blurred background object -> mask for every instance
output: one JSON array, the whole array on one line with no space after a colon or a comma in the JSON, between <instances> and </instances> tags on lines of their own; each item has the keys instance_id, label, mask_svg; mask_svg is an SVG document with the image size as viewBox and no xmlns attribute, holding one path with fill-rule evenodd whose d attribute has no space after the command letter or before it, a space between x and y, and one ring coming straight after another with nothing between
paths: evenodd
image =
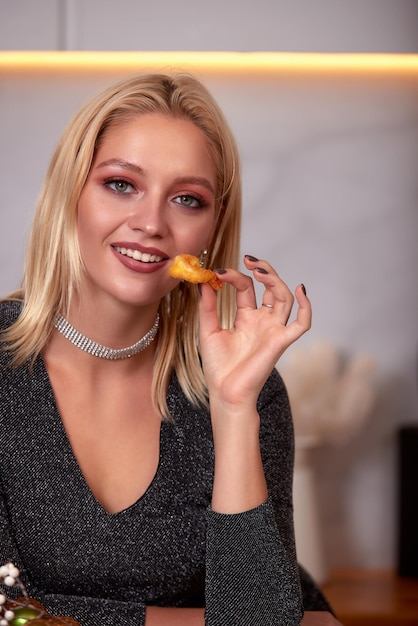
<instances>
[{"instance_id":1,"label":"blurred background object","mask_svg":"<svg viewBox=\"0 0 418 626\"><path fill-rule=\"evenodd\" d=\"M299 560L320 584L328 579L328 566L324 547L327 527L322 524L322 502L318 494L315 467L315 451L326 452L326 446L332 445L342 447L360 434L373 409L376 394L373 379L376 366L373 359L365 355L359 355L347 360L326 340L317 340L308 349L294 348L287 359L287 365L280 369L287 387L294 421L295 434L294 510L296 543Z\"/></svg>"}]
</instances>

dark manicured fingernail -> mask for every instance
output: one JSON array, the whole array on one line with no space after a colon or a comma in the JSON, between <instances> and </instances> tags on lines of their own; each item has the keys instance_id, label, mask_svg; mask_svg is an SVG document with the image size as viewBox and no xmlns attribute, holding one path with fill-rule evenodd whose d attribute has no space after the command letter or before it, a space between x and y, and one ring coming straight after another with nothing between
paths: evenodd
<instances>
[{"instance_id":1,"label":"dark manicured fingernail","mask_svg":"<svg viewBox=\"0 0 418 626\"><path fill-rule=\"evenodd\" d=\"M302 290L303 292L306 297L306 292L307 294L305 286L303 283L301 284Z\"/></svg>"},{"instance_id":2,"label":"dark manicured fingernail","mask_svg":"<svg viewBox=\"0 0 418 626\"><path fill-rule=\"evenodd\" d=\"M218 274L226 274L227 270L222 268L216 268L218 269L214 269L213 271Z\"/></svg>"},{"instance_id":3,"label":"dark manicured fingernail","mask_svg":"<svg viewBox=\"0 0 418 626\"><path fill-rule=\"evenodd\" d=\"M251 255L245 255L245 258L252 262L258 262L259 260L259 259Z\"/></svg>"},{"instance_id":4,"label":"dark manicured fingernail","mask_svg":"<svg viewBox=\"0 0 418 626\"><path fill-rule=\"evenodd\" d=\"M268 271L263 268L259 267L256 267L255 270L256 271L259 273L264 274L268 274Z\"/></svg>"}]
</instances>

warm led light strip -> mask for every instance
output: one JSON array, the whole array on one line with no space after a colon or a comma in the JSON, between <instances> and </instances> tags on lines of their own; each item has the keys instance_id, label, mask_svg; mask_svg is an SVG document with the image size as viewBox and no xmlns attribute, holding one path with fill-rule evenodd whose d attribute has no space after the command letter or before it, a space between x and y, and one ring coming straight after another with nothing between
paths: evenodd
<instances>
[{"instance_id":1,"label":"warm led light strip","mask_svg":"<svg viewBox=\"0 0 418 626\"><path fill-rule=\"evenodd\" d=\"M263 52L213 52L187 51L159 52L145 51L141 52L77 51L0 51L0 72L30 71L93 71L129 70L136 71L181 68L187 71L250 73L282 73L311 72L391 74L418 74L418 54L383 54L307 53Z\"/></svg>"}]
</instances>

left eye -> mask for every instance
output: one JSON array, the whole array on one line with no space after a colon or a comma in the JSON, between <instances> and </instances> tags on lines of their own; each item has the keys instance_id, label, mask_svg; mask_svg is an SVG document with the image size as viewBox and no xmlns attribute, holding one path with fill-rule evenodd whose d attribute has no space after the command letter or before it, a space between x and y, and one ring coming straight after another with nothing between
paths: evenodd
<instances>
[{"instance_id":1,"label":"left eye","mask_svg":"<svg viewBox=\"0 0 418 626\"><path fill-rule=\"evenodd\" d=\"M193 208L199 208L203 206L203 202L198 198L194 196L185 194L186 195L181 195L174 198L174 201L185 206Z\"/></svg>"},{"instance_id":2,"label":"left eye","mask_svg":"<svg viewBox=\"0 0 418 626\"><path fill-rule=\"evenodd\" d=\"M129 193L133 191L133 186L129 183L127 181L118 179L114 179L114 180L105 181L106 186L107 186L114 191L118 193L124 194L125 193Z\"/></svg>"}]
</instances>

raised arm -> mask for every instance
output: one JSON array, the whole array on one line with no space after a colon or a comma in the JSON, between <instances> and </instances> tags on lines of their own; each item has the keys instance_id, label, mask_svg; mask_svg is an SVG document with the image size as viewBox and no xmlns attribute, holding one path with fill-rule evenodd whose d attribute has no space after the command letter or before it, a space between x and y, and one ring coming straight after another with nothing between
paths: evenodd
<instances>
[{"instance_id":1,"label":"raised arm","mask_svg":"<svg viewBox=\"0 0 418 626\"><path fill-rule=\"evenodd\" d=\"M259 439L260 419L257 408L258 397L273 368L287 347L309 329L311 320L311 307L301 284L296 290L298 308L296 320L288 323L293 305L294 297L285 284L268 263L245 257L245 263L257 280L263 283L265 289L262 306L257 306L253 281L250 277L233 270L222 270L220 274L223 281L231 284L236 288L237 311L233 329L221 329L217 314L215 293L206 285L202 285L202 295L200 307L201 347L204 371L208 387L215 449L215 477L212 506L219 513L235 513L251 509L263 503L267 497L267 488L261 458Z\"/></svg>"},{"instance_id":2,"label":"raised arm","mask_svg":"<svg viewBox=\"0 0 418 626\"><path fill-rule=\"evenodd\" d=\"M302 617L299 579L294 555L287 552L277 524L272 503L268 497L268 490L260 446L260 417L257 405L259 394L281 354L310 327L311 306L301 285L296 290L298 309L296 319L288 324L294 299L288 288L268 263L245 257L246 266L265 287L262 306L257 306L252 278L232 270L217 271L223 281L235 286L237 296L237 309L234 327L230 329L220 329L216 308L216 297L209 287L203 284L200 309L202 361L208 386L215 451L215 468L212 507L208 523L207 610L208 624L217 624L220 614L224 614L225 624L243 624L242 615L247 615L248 624L261 617L264 625L298 625ZM236 616L238 606L242 612L241 618ZM222 611L216 618L216 610Z\"/></svg>"}]
</instances>

